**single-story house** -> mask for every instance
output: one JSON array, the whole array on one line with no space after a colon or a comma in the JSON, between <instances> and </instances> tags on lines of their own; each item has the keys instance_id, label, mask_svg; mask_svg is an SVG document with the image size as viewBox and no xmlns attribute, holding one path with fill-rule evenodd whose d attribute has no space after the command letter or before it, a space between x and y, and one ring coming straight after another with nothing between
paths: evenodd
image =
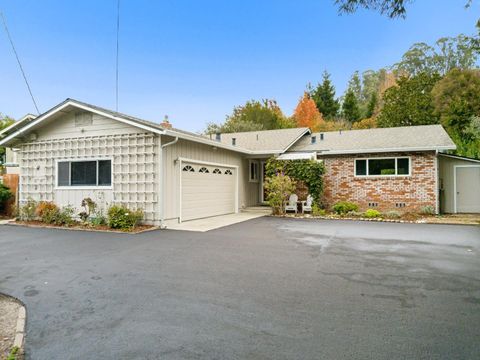
<instances>
[{"instance_id":1,"label":"single-story house","mask_svg":"<svg viewBox=\"0 0 480 360\"><path fill-rule=\"evenodd\" d=\"M307 128L284 129L204 136L172 128L168 122L158 123L147 121L71 99L67 99L39 116L30 116L0 132L0 145L9 148L11 163L9 169L16 167L20 174L19 199L21 204L28 199L52 201L61 206L71 205L78 208L83 198L89 197L105 208L108 204L121 203L133 209L140 208L144 210L146 223L165 224L237 212L245 208L265 203L264 182L265 163L271 156L283 159L316 159L324 162L326 169L324 202L327 207L342 199L357 202L361 208L377 208L381 210L416 211L428 205L438 212L480 212L480 161L442 154L449 150L455 149L455 145L440 125L313 133Z\"/></svg>"}]
</instances>

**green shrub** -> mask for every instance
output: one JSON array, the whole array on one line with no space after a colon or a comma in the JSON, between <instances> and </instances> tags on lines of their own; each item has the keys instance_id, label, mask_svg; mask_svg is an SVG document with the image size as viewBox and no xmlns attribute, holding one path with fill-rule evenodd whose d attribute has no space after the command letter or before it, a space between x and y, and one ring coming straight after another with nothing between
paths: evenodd
<instances>
[{"instance_id":1,"label":"green shrub","mask_svg":"<svg viewBox=\"0 0 480 360\"><path fill-rule=\"evenodd\" d=\"M369 218L377 218L381 216L381 215L380 211L373 209L368 209L363 213L364 217Z\"/></svg>"},{"instance_id":2,"label":"green shrub","mask_svg":"<svg viewBox=\"0 0 480 360\"><path fill-rule=\"evenodd\" d=\"M0 213L4 211L4 208L5 204L13 195L9 188L6 186L2 184L0 184Z\"/></svg>"},{"instance_id":3,"label":"green shrub","mask_svg":"<svg viewBox=\"0 0 480 360\"><path fill-rule=\"evenodd\" d=\"M337 202L333 207L333 211L338 214L343 215L349 212L354 211L358 211L358 205L354 203L346 201L339 201L341 202Z\"/></svg>"},{"instance_id":4,"label":"green shrub","mask_svg":"<svg viewBox=\"0 0 480 360\"><path fill-rule=\"evenodd\" d=\"M387 212L383 215L387 218L392 219L397 219L401 217L401 215L398 211L392 210Z\"/></svg>"},{"instance_id":5,"label":"green shrub","mask_svg":"<svg viewBox=\"0 0 480 360\"><path fill-rule=\"evenodd\" d=\"M36 213L37 203L34 199L28 198L27 202L19 208L19 219L23 221L30 221L35 220L36 216L35 211Z\"/></svg>"},{"instance_id":6,"label":"green shrub","mask_svg":"<svg viewBox=\"0 0 480 360\"><path fill-rule=\"evenodd\" d=\"M426 206L421 209L421 214L426 215L433 215L435 214L435 210L433 206Z\"/></svg>"},{"instance_id":7,"label":"green shrub","mask_svg":"<svg viewBox=\"0 0 480 360\"><path fill-rule=\"evenodd\" d=\"M126 207L121 205L112 205L108 210L108 224L112 229L130 230L134 228L143 218L144 214L142 210L130 210Z\"/></svg>"},{"instance_id":8,"label":"green shrub","mask_svg":"<svg viewBox=\"0 0 480 360\"><path fill-rule=\"evenodd\" d=\"M319 208L321 207L317 204L315 202L312 206L312 215L315 216L325 216L326 214L326 213L325 209Z\"/></svg>"},{"instance_id":9,"label":"green shrub","mask_svg":"<svg viewBox=\"0 0 480 360\"><path fill-rule=\"evenodd\" d=\"M74 208L71 206L66 206L59 210L56 214L53 221L57 225L71 225L75 223L73 216L75 212Z\"/></svg>"},{"instance_id":10,"label":"green shrub","mask_svg":"<svg viewBox=\"0 0 480 360\"><path fill-rule=\"evenodd\" d=\"M267 193L267 200L269 204L272 208L274 214L284 214L285 210L285 205L289 197L295 190L295 186L296 182L286 175L280 173L273 176L267 178L264 185Z\"/></svg>"}]
</instances>

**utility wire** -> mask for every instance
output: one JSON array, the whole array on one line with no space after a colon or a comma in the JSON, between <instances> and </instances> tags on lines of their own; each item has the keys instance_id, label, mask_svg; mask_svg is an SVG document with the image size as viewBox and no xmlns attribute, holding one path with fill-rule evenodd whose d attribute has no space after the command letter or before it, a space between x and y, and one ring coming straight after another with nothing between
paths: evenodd
<instances>
[{"instance_id":1,"label":"utility wire","mask_svg":"<svg viewBox=\"0 0 480 360\"><path fill-rule=\"evenodd\" d=\"M117 26L116 51L116 112L118 112L118 93L119 73L119 39L120 19L120 0L117 0Z\"/></svg>"},{"instance_id":2,"label":"utility wire","mask_svg":"<svg viewBox=\"0 0 480 360\"><path fill-rule=\"evenodd\" d=\"M4 14L0 10L0 15L2 19L5 30L15 56L22 74L32 100L35 107L38 115L40 115L40 112L34 97L28 81L24 70L21 63L17 52L15 47L11 36L7 26L6 20Z\"/></svg>"}]
</instances>

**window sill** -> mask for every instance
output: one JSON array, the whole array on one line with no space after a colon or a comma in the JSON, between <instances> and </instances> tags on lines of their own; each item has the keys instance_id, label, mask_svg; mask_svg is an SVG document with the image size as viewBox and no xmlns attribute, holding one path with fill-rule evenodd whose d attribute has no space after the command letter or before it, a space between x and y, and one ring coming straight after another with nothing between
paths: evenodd
<instances>
[{"instance_id":1,"label":"window sill","mask_svg":"<svg viewBox=\"0 0 480 360\"><path fill-rule=\"evenodd\" d=\"M413 176L409 175L369 175L363 176L359 175L355 175L354 178L360 180L374 180L391 179L395 179L410 178Z\"/></svg>"},{"instance_id":2,"label":"window sill","mask_svg":"<svg viewBox=\"0 0 480 360\"><path fill-rule=\"evenodd\" d=\"M56 189L54 190L113 190L113 186L58 186L54 188Z\"/></svg>"}]
</instances>

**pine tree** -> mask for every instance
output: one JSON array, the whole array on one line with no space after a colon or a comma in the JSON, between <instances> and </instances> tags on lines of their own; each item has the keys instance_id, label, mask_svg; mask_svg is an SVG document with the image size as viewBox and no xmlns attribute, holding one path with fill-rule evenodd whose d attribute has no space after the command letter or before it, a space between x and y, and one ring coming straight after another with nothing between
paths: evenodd
<instances>
[{"instance_id":1,"label":"pine tree","mask_svg":"<svg viewBox=\"0 0 480 360\"><path fill-rule=\"evenodd\" d=\"M371 118L374 114L377 107L378 98L376 93L372 93L365 112L365 118Z\"/></svg>"},{"instance_id":2,"label":"pine tree","mask_svg":"<svg viewBox=\"0 0 480 360\"><path fill-rule=\"evenodd\" d=\"M323 74L323 80L321 84L318 84L316 88L310 94L312 99L314 100L318 110L323 115L325 119L329 120L333 119L337 116L340 106L339 102L335 98L335 89L330 80L330 75L325 71Z\"/></svg>"},{"instance_id":3,"label":"pine tree","mask_svg":"<svg viewBox=\"0 0 480 360\"><path fill-rule=\"evenodd\" d=\"M357 98L356 97L352 89L350 87L346 92L342 106L342 114L346 120L353 123L359 120L361 116Z\"/></svg>"}]
</instances>

